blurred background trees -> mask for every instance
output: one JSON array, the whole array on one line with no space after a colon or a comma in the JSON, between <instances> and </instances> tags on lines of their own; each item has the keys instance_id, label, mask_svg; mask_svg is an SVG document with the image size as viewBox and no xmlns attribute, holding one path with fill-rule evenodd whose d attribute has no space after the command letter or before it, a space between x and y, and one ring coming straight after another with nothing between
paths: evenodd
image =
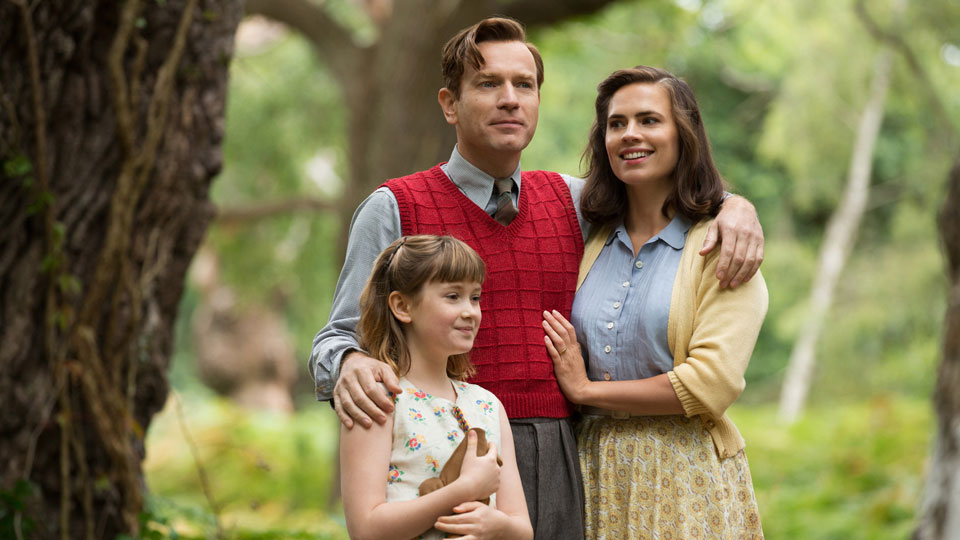
<instances>
[{"instance_id":1,"label":"blurred background trees","mask_svg":"<svg viewBox=\"0 0 960 540\"><path fill-rule=\"evenodd\" d=\"M490 13L511 13L527 24L546 61L540 124L522 165L576 174L591 119L596 83L615 69L638 64L660 65L687 79L699 98L717 163L733 190L755 202L768 239L763 270L771 295L770 310L747 376L749 386L732 414L745 435L768 538L904 538L914 527L935 420L930 404L941 347L948 286L936 222L950 166L959 154L960 4L951 1L849 0L734 0L491 2L444 0L248 0L249 16L240 26L230 71L223 170L210 191L218 210L187 283L176 322L171 380L182 401L171 402L148 433L146 528L162 534L303 538L342 537L338 513L324 513L334 474L337 424L326 404L316 404L305 365L313 335L326 321L339 269L346 222L359 200L387 178L429 166L447 157L454 139L436 104L440 46L455 31ZM859 160L866 199L829 306L815 312L811 293L828 224L843 199L863 112L879 101L873 149ZM789 427L778 419L778 405L790 356L811 312L820 313L804 413ZM215 395L237 396L244 385L269 381L271 389L251 393L294 414L241 409ZM870 99L878 56L889 55L885 99Z\"/></svg>"}]
</instances>

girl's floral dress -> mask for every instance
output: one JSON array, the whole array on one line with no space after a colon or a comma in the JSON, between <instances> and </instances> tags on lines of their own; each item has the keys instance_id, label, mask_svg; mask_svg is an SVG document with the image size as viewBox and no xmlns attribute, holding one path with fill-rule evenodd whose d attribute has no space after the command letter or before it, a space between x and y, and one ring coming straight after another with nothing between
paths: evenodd
<instances>
[{"instance_id":1,"label":"girl's floral dress","mask_svg":"<svg viewBox=\"0 0 960 540\"><path fill-rule=\"evenodd\" d=\"M403 377L399 383L404 392L393 397L395 403L392 453L387 474L387 487L386 498L388 502L413 499L418 496L419 485L426 479L437 477L449 457L465 436L465 430L474 427L483 428L486 432L487 440L494 443L499 450L501 444L499 416L502 405L493 394L479 386L459 381L451 381L457 394L456 402L424 393ZM433 528L420 537L425 539L444 538L443 534ZM491 500L491 504L495 504L495 495Z\"/></svg>"}]
</instances>

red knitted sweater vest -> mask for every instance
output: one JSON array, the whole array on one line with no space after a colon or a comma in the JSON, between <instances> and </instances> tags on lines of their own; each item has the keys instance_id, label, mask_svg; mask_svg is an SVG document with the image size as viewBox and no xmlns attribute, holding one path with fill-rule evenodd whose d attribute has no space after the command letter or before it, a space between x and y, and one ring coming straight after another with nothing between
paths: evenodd
<instances>
[{"instance_id":1,"label":"red knitted sweater vest","mask_svg":"<svg viewBox=\"0 0 960 540\"><path fill-rule=\"evenodd\" d=\"M573 410L560 391L554 375L553 364L545 349L542 311L556 309L569 319L583 247L582 235L568 188L559 174L541 171L524 172L522 176L519 212L509 226L504 227L464 195L438 167L386 182L398 202L403 234L446 234L459 238L478 252L485 262L487 271L481 299L482 323L470 357L477 370L470 382L479 384L496 395L511 418L547 417L558 418L569 416Z\"/></svg>"}]
</instances>

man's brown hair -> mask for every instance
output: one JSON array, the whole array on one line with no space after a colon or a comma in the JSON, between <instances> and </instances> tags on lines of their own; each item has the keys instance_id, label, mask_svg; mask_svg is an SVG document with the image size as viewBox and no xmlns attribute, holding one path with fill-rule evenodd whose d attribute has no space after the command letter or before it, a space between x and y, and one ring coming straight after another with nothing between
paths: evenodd
<instances>
[{"instance_id":1,"label":"man's brown hair","mask_svg":"<svg viewBox=\"0 0 960 540\"><path fill-rule=\"evenodd\" d=\"M543 85L544 69L542 58L536 47L527 41L524 27L516 20L500 17L490 17L462 30L447 42L443 49L441 58L443 85L459 99L462 78L468 64L478 71L484 65L484 60L478 48L478 44L485 42L518 41L524 43L533 56L537 70L537 91Z\"/></svg>"}]
</instances>

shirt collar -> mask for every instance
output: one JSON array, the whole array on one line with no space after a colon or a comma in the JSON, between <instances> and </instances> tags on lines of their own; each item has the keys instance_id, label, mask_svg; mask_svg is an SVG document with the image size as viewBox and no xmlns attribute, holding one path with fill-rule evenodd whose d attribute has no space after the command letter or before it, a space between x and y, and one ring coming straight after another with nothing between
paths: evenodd
<instances>
[{"instance_id":1,"label":"shirt collar","mask_svg":"<svg viewBox=\"0 0 960 540\"><path fill-rule=\"evenodd\" d=\"M481 208L485 207L493 195L495 178L476 167L460 154L458 148L455 146L447 163L441 167L450 180L475 204ZM518 193L521 185L521 168L519 164L510 177L514 180Z\"/></svg>"},{"instance_id":2,"label":"shirt collar","mask_svg":"<svg viewBox=\"0 0 960 540\"><path fill-rule=\"evenodd\" d=\"M687 233L693 224L686 218L677 213L674 218L656 235L650 238L647 243L654 242L660 240L676 250L682 250L684 246ZM607 239L605 244L609 245L615 238L620 237L625 244L628 237L624 225L622 221L611 233Z\"/></svg>"},{"instance_id":3,"label":"shirt collar","mask_svg":"<svg viewBox=\"0 0 960 540\"><path fill-rule=\"evenodd\" d=\"M691 221L677 213L669 224L657 235L666 243L676 250L682 250L684 246L687 233L691 226Z\"/></svg>"}]
</instances>

